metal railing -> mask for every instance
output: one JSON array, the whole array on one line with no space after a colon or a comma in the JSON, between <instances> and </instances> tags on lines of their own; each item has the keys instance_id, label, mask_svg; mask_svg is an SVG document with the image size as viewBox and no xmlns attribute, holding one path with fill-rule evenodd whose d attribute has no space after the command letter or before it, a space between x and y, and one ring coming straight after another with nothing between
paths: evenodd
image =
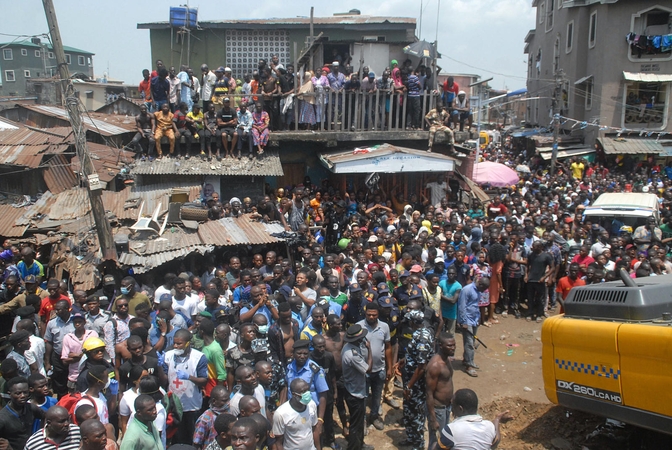
<instances>
[{"instance_id":1,"label":"metal railing","mask_svg":"<svg viewBox=\"0 0 672 450\"><path fill-rule=\"evenodd\" d=\"M238 107L242 101L246 101L252 110L252 103L260 102L271 117L271 131L303 131L308 133L318 131L332 132L395 131L409 131L413 129L421 130L426 129L424 118L427 112L435 107L439 95L424 91L417 97L409 99L407 93L394 93L378 90L372 92L352 91L338 91L327 90L320 92L292 95L292 109L285 108L288 97L280 94L269 97L262 94L251 95L235 94L228 95L232 106ZM220 109L221 105L217 103L216 108Z\"/></svg>"}]
</instances>

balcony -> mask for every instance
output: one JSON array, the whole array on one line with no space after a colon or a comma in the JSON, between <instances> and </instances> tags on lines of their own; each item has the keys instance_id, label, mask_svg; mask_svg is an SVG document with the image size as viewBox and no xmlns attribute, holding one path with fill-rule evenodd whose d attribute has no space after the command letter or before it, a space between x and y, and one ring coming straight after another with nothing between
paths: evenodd
<instances>
[{"instance_id":1,"label":"balcony","mask_svg":"<svg viewBox=\"0 0 672 450\"><path fill-rule=\"evenodd\" d=\"M390 93L379 90L370 93L362 92L326 92L322 95L313 93L294 96L292 123L286 130L279 129L281 123L278 119L274 125L272 116L270 143L277 146L281 141L323 142L328 146L335 146L337 142L427 140L429 136L424 120L425 114L435 107L438 94L423 92L420 97L420 127L413 129L410 116L411 111L406 93ZM266 99L261 95L257 95L258 100L265 104L265 108L280 112L281 95ZM243 101L252 102L253 98L248 95L235 94L230 96L233 106L238 106ZM314 120L305 120L311 114ZM306 114L306 108L314 108ZM441 142L437 134L437 143Z\"/></svg>"}]
</instances>

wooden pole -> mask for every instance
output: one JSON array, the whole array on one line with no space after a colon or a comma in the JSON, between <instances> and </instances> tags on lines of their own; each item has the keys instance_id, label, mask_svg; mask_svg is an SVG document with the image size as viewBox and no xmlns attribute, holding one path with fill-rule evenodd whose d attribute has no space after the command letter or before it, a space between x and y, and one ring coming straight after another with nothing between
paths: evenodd
<instances>
[{"instance_id":1,"label":"wooden pole","mask_svg":"<svg viewBox=\"0 0 672 450\"><path fill-rule=\"evenodd\" d=\"M42 0L48 25L54 54L56 58L59 74L62 81L61 85L63 90L62 96L75 138L76 152L80 162L83 181L87 187L92 212L96 226L96 230L103 260L117 260L117 254L109 222L106 217L102 199L102 188L91 184L97 182L97 175L86 143L86 131L83 125L78 99L75 95L75 90L70 78L69 70L66 60L56 15L52 0Z\"/></svg>"}]
</instances>

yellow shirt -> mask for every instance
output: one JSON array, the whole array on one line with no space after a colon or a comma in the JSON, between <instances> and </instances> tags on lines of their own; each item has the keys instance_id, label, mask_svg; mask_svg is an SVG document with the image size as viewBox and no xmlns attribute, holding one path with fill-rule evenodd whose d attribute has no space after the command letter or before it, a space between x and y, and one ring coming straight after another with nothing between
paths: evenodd
<instances>
[{"instance_id":1,"label":"yellow shirt","mask_svg":"<svg viewBox=\"0 0 672 450\"><path fill-rule=\"evenodd\" d=\"M162 111L158 111L154 113L156 120L158 129L164 129L162 130L172 129L173 123L173 113L169 112L165 116Z\"/></svg>"},{"instance_id":2,"label":"yellow shirt","mask_svg":"<svg viewBox=\"0 0 672 450\"><path fill-rule=\"evenodd\" d=\"M203 123L204 115L202 111L201 112L200 110L198 114L194 114L193 111L187 114L187 118L193 119L195 123L195 127L199 130L203 129Z\"/></svg>"},{"instance_id":3,"label":"yellow shirt","mask_svg":"<svg viewBox=\"0 0 672 450\"><path fill-rule=\"evenodd\" d=\"M585 168L584 164L582 163L578 163L578 164L575 162L571 164L570 168L572 172L573 177L576 179L582 179L583 172Z\"/></svg>"}]
</instances>

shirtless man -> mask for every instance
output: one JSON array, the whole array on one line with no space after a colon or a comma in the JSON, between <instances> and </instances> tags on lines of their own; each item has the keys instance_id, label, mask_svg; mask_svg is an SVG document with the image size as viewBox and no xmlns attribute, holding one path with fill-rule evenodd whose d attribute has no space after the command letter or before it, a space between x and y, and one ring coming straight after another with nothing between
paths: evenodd
<instances>
[{"instance_id":1,"label":"shirtless man","mask_svg":"<svg viewBox=\"0 0 672 450\"><path fill-rule=\"evenodd\" d=\"M333 354L336 368L335 373L337 392L335 399L335 403L343 429L344 436L348 436L347 417L345 406L346 391L343 383L342 370L342 365L341 352L344 345L344 337L345 333L342 329L342 325L341 318L334 314L330 314L327 318L328 328L323 336L326 342L326 350Z\"/></svg>"},{"instance_id":2,"label":"shirtless man","mask_svg":"<svg viewBox=\"0 0 672 450\"><path fill-rule=\"evenodd\" d=\"M135 121L137 132L132 140L130 145L134 147L137 154L142 156L143 160L147 156L148 152L155 146L154 136L156 124L154 115L148 113L146 104L144 104L140 106L140 113L135 117ZM148 140L148 151L144 151L140 142L143 138Z\"/></svg>"},{"instance_id":3,"label":"shirtless man","mask_svg":"<svg viewBox=\"0 0 672 450\"><path fill-rule=\"evenodd\" d=\"M283 302L278 305L278 319L270 328L268 334L269 343L271 352L278 356L283 367L289 363L288 359L293 355L293 346L295 341L299 339L300 328L297 321L293 320L291 308L288 302Z\"/></svg>"},{"instance_id":4,"label":"shirtless man","mask_svg":"<svg viewBox=\"0 0 672 450\"><path fill-rule=\"evenodd\" d=\"M454 355L456 348L456 342L452 335L442 332L439 337L439 352L431 358L427 366L426 372L427 402L429 433L429 444L428 448L432 449L437 442L437 434L449 423L451 403L453 396L453 370L450 361Z\"/></svg>"}]
</instances>

